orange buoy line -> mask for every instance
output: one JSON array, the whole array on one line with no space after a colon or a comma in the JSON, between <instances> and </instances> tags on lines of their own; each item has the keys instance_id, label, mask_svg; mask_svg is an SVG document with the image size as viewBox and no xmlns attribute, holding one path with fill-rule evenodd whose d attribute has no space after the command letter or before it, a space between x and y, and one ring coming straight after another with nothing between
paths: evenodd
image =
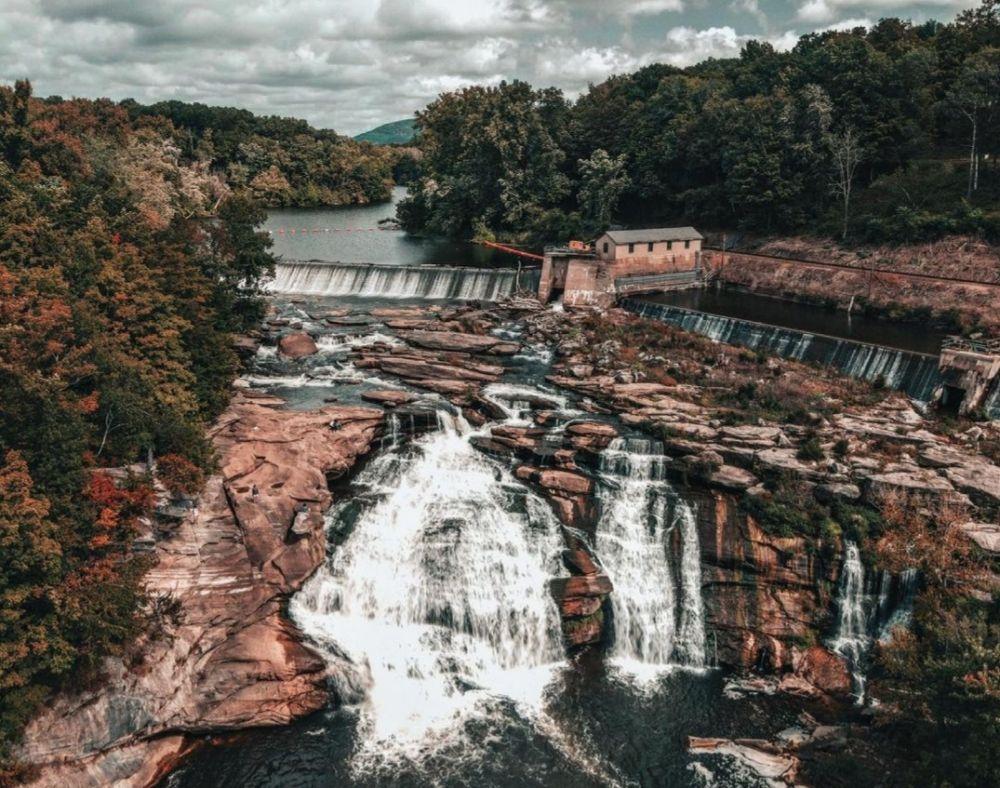
<instances>
[{"instance_id":1,"label":"orange buoy line","mask_svg":"<svg viewBox=\"0 0 1000 788\"><path fill-rule=\"evenodd\" d=\"M489 241L482 241L481 243L485 246L527 258L542 261L544 261L544 256L522 250L515 247L510 246Z\"/></svg>"}]
</instances>

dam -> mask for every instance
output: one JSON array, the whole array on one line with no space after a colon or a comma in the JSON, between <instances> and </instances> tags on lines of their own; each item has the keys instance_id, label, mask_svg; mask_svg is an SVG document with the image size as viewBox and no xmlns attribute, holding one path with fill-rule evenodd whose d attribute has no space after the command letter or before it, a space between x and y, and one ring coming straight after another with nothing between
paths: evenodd
<instances>
[{"instance_id":1,"label":"dam","mask_svg":"<svg viewBox=\"0 0 1000 788\"><path fill-rule=\"evenodd\" d=\"M621 301L620 306L630 312L706 336L716 341L737 345L799 361L810 362L837 369L844 374L901 391L919 402L931 402L943 379L939 369L938 356L929 353L884 346L750 320L710 313L648 299L629 298Z\"/></svg>"}]
</instances>

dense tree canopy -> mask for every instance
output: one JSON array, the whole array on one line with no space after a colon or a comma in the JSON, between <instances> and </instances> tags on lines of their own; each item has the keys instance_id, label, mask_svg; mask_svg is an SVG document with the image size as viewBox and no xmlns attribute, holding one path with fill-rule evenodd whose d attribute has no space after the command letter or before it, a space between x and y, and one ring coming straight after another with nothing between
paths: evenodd
<instances>
[{"instance_id":1,"label":"dense tree canopy","mask_svg":"<svg viewBox=\"0 0 1000 788\"><path fill-rule=\"evenodd\" d=\"M672 221L766 233L807 230L843 235L863 240L920 240L951 232L983 232L1000 237L1000 173L996 165L1000 137L1000 3L990 0L948 25L885 19L870 29L806 34L789 52L778 52L767 43L748 42L738 59L708 61L684 70L658 64L595 85L571 105L555 90L533 90L522 82L445 94L417 116L424 172L399 215L408 230L461 236L494 234L539 240L570 232L593 233L593 222L637 224ZM611 217L593 210L594 156L623 162L620 174L626 181ZM851 167L843 168L846 140Z\"/></svg>"},{"instance_id":2,"label":"dense tree canopy","mask_svg":"<svg viewBox=\"0 0 1000 788\"><path fill-rule=\"evenodd\" d=\"M177 143L181 134L164 119L134 121L124 109L108 101L37 101L25 81L12 88L0 86L0 554L0 767L19 726L50 690L97 667L102 657L124 647L143 627L141 577L146 565L131 552L138 524L153 502L150 481L141 474L106 473L148 456L168 455L173 475L186 485L213 461L204 435L206 424L224 407L237 365L230 335L258 322L262 314L261 283L274 267L267 237L255 231L263 215L245 192L234 192L205 160L187 158Z\"/></svg>"},{"instance_id":3,"label":"dense tree canopy","mask_svg":"<svg viewBox=\"0 0 1000 788\"><path fill-rule=\"evenodd\" d=\"M396 149L353 140L330 131L314 129L304 120L273 116L259 117L246 110L172 101L143 106L131 100L121 103L131 118L159 129L173 140L188 160L198 160L222 175L234 190L247 189L266 207L320 207L384 201L389 199L394 167L403 154Z\"/></svg>"}]
</instances>

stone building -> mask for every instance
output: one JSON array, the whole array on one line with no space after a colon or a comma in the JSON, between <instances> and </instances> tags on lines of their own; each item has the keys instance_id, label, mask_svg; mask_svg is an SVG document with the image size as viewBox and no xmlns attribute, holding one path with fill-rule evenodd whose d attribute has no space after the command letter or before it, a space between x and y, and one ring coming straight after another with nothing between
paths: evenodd
<instances>
[{"instance_id":1,"label":"stone building","mask_svg":"<svg viewBox=\"0 0 1000 788\"><path fill-rule=\"evenodd\" d=\"M703 236L692 227L676 227L639 230L615 230L604 233L591 244L572 242L566 247L546 247L539 285L539 298L543 303L560 299L567 305L575 306L584 305L608 306L621 296L698 286L701 280L701 256Z\"/></svg>"}]
</instances>

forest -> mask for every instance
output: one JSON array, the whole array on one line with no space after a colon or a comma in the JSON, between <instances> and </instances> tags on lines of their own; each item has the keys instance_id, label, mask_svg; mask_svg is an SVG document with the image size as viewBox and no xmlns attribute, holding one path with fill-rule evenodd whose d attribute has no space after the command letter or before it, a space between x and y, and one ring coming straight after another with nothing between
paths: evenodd
<instances>
[{"instance_id":1,"label":"forest","mask_svg":"<svg viewBox=\"0 0 1000 788\"><path fill-rule=\"evenodd\" d=\"M263 312L260 284L274 269L268 238L255 230L264 214L245 192L234 191L203 159L189 159L175 141L184 133L165 119L134 115L108 100L41 101L32 97L30 83L20 81L12 88L0 85L0 554L0 785L17 731L50 693L69 682L85 686L107 654L119 654L154 622L155 600L144 599L140 584L147 562L132 547L142 521L154 504L153 481L141 465L126 473L119 470L152 456L159 463L161 483L190 492L199 487L202 473L213 465L205 428L227 403L239 360L231 346L231 335L259 322Z\"/></svg>"},{"instance_id":2,"label":"forest","mask_svg":"<svg viewBox=\"0 0 1000 788\"><path fill-rule=\"evenodd\" d=\"M395 149L353 140L329 130L316 130L304 120L274 116L261 117L243 109L170 101L143 106L131 99L120 104L133 122L151 125L173 140L185 158L205 163L235 190L248 192L265 207L325 207L388 201L393 180L393 167L401 156Z\"/></svg>"},{"instance_id":3,"label":"forest","mask_svg":"<svg viewBox=\"0 0 1000 788\"><path fill-rule=\"evenodd\" d=\"M706 61L686 69L657 64L595 84L574 102L555 89L535 89L522 82L472 87L442 95L416 116L424 171L398 212L403 225L411 232L540 242L598 233L610 224L643 225L667 222L756 234L805 233L859 242L913 242L961 232L1000 239L1000 1L987 0L949 24L884 19L872 27L804 35L790 51L780 53L767 43L749 41L737 59Z\"/></svg>"}]
</instances>

